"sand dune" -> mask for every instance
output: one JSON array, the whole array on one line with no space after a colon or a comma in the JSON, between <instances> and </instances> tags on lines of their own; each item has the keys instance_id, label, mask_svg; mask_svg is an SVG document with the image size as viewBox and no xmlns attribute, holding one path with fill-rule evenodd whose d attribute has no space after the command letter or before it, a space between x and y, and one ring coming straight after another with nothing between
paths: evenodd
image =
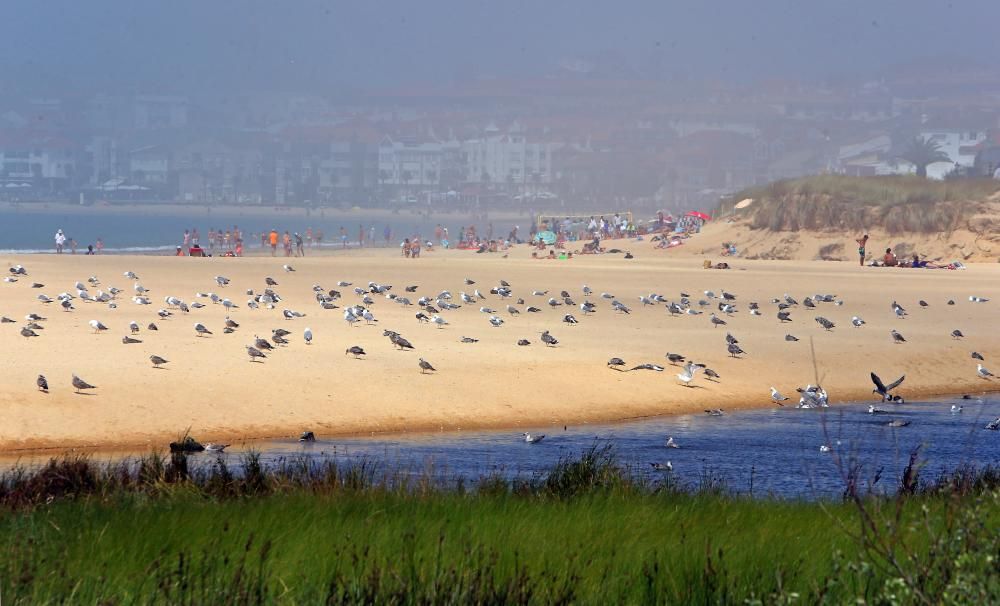
<instances>
[{"instance_id":1,"label":"sand dune","mask_svg":"<svg viewBox=\"0 0 1000 606\"><path fill-rule=\"evenodd\" d=\"M158 257L44 255L2 259L27 266L30 276L15 283L0 283L0 313L19 322L0 325L4 347L0 359L0 448L162 445L188 428L204 440L288 436L308 428L320 435L376 432L576 424L700 410L707 407L768 407L771 384L787 394L816 379L809 344L813 338L820 377L835 402L871 398L870 370L891 378L906 373L903 395L984 391L995 383L977 378L970 350L982 351L989 368L997 352L996 323L1000 294L997 265L971 265L967 271L884 270L839 263L739 261L731 271L702 270L701 260L650 251L647 244L634 246L635 260L608 255L560 261L532 260L527 249L515 250L509 258L455 251L427 253L422 260L407 260L385 250L292 260L296 273L282 272L283 258L201 259ZM332 290L338 280L389 283L399 295L407 284L420 285L412 299L442 291L487 290L501 279L509 280L518 296L544 311L506 318L506 325L493 329L476 304L445 314L451 324L442 330L415 321L416 306L405 308L382 298L373 306L378 326L346 326L340 310L323 310L313 301L312 284ZM663 306L642 307L637 296L657 291L669 298L724 288L739 295L739 310L724 328L713 328L705 315L670 318ZM126 291L117 308L78 301L72 314L35 300L39 292L55 296L92 275ZM160 321L155 314L168 294L191 302L198 291L227 295L241 307L230 315L242 325L233 335L222 334L225 309L215 305ZM594 296L600 311L585 319L579 309L551 308L532 290L569 291L579 304L582 284L611 293L633 308L630 315L614 313L606 300ZM771 298L788 292L799 299L816 292L837 294L845 305L821 304L819 310L793 309L793 323L779 326ZM698 376L692 389L679 385L664 353L677 352L708 365L722 376L717 384ZM249 362L243 347L279 326L292 331L291 342L259 364ZM272 311L247 309L245 289L262 290L265 276L275 277L285 301ZM611 356L622 356L630 366L648 361L666 366L666 372L615 372L604 365ZM152 306L131 303L132 283L121 275L134 270L151 291ZM41 337L28 339L18 335L25 315L33 311L47 317ZM399 331L417 347L415 352L396 351L382 334L386 328ZM741 359L728 358L723 337L729 328L749 355ZM75 395L69 381L73 372L98 387L89 395ZM141 344L121 344L131 319L142 324ZM896 320L889 307L894 298L910 311L909 319ZM547 329L560 340L558 347L543 347L538 334ZM47 375L52 393L42 394L34 388L37 373ZM417 356L430 360L439 372L421 376ZM306 312L306 318L285 321L280 312L285 307ZM154 370L147 357L152 353L170 360L163 370ZM359 344L370 354L356 361L343 350ZM822 314L838 324L826 333L812 318ZM104 334L92 334L90 319L97 319L112 328ZM201 339L192 328L198 320L216 334ZM218 288L212 278L221 273L233 279L230 287ZM749 316L747 302L760 301L764 316ZM849 324L851 315L861 315L869 324L857 330ZM893 327L909 340L898 346L888 337ZM581 320L576 327L560 322L568 310ZM492 295L481 304L503 310L505 303ZM969 303L971 293L995 299L987 304ZM306 346L300 334L308 325L316 338ZM968 336L961 342L948 336L957 327ZM350 288L339 288L349 303L358 300ZM476 344L460 344L463 335L480 339ZM786 332L800 337L798 344L784 341ZM144 329L151 320L160 326L158 333ZM525 348L515 344L522 337L533 343ZM478 283L465 287L466 276Z\"/></svg>"}]
</instances>

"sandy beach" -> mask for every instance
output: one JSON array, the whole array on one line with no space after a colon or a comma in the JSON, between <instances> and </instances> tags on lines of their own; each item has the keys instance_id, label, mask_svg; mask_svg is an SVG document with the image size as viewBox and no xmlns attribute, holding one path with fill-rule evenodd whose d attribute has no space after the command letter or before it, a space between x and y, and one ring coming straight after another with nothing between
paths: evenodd
<instances>
[{"instance_id":1,"label":"sandy beach","mask_svg":"<svg viewBox=\"0 0 1000 606\"><path fill-rule=\"evenodd\" d=\"M871 399L870 370L890 381L905 373L904 397L989 391L998 383L978 378L970 351L980 351L994 370L1000 265L972 263L966 271L861 268L852 263L791 261L734 261L732 270L703 270L699 258L653 250L645 243L632 246L635 260L616 255L583 256L568 260L534 260L526 246L513 250L508 257L459 251L426 252L420 260L403 259L391 250L355 251L298 259L262 257L201 259L142 256L41 255L3 258L4 268L22 263L31 274L14 283L0 283L0 314L17 322L0 324L5 346L0 361L0 449L99 447L159 448L188 429L199 439L228 441L294 435L307 429L323 435L568 425L723 408L771 407L769 386L793 396L797 387L816 382L809 338L815 347L819 375L833 402ZM339 280L393 284L392 292L412 298L480 288L488 299L444 314L451 325L441 329L416 321L417 306L404 307L380 297L372 308L378 325L348 327L341 310L324 310L315 303L312 285L341 290L348 305L359 300L350 287L336 287ZM663 305L642 306L637 297L654 292L676 300L682 290L696 299L723 289L737 294L739 311L716 329L704 315L670 317ZM122 288L117 308L76 300L74 313L35 300L38 294L75 293L74 282L98 276L101 288ZM722 379L712 383L699 374L692 389L680 385L664 353L678 352L717 371ZM779 325L771 299L788 293L800 300L814 293L836 294L845 304L819 303L819 309L792 308L792 323ZM291 344L270 354L263 363L249 363L244 347L278 326L292 331ZM599 312L585 318L578 308L551 307L533 290L566 291L580 304L582 284L592 287ZM248 310L246 290L263 291L265 275L275 278L282 301L275 310ZM233 334L222 334L225 308L194 297L197 292L216 292L241 306L229 315L241 325ZM168 295L209 304L161 321L156 314ZM667 366L665 371L616 372L605 366L611 356L623 357L629 366L649 362ZM133 270L151 292L152 305L132 304L132 282L122 275ZM29 312L47 317L37 339L18 334ZM396 351L382 333L385 328L398 331L415 345L416 351ZM511 317L503 309L519 297L544 311ZM749 354L741 359L728 358L724 336L728 328ZM86 395L75 395L69 381L73 372L98 387ZM631 314L614 313L600 292L610 292L633 309ZM515 291L509 302L487 292L503 278ZM141 344L122 344L132 319L142 325ZM492 328L479 304L498 309L506 324ZM910 311L908 319L897 319L889 307L894 299ZM44 395L34 387L39 372L47 376L52 391ZM360 361L343 353L351 345L362 346L369 355ZM545 348L538 335L548 328L560 343ZM432 362L438 373L421 375L417 356ZM155 371L147 358L153 353L171 361ZM838 325L826 332L813 319L821 314ZM197 338L193 323L203 322L215 334ZM87 323L96 318L111 328L97 335ZM302 319L284 320L284 307L308 314ZM302 331L308 325L316 337L311 345L303 344ZM908 342L895 345L888 333L895 327ZM749 301L760 302L763 316L748 314ZM581 321L573 327L560 320L569 311ZM233 281L220 289L213 278L221 273ZM862 329L850 326L854 314L868 322ZM986 303L970 303L970 294L994 299ZM949 336L956 327L967 336L961 341ZM293 274L281 270L287 260L297 269ZM403 293L406 285L419 285L416 294ZM479 343L459 343L462 336L478 338ZM155 333L145 328L152 320L160 327ZM802 339L786 343L786 332Z\"/></svg>"}]
</instances>

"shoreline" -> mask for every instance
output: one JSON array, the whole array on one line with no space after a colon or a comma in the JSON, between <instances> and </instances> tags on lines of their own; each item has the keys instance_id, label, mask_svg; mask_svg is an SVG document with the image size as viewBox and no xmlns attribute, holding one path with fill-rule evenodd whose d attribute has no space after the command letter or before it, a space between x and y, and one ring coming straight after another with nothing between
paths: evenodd
<instances>
[{"instance_id":1,"label":"shoreline","mask_svg":"<svg viewBox=\"0 0 1000 606\"><path fill-rule=\"evenodd\" d=\"M26 255L4 259L28 267L28 279L0 284L0 314L16 319L37 311L48 318L39 338L18 337L19 322L0 325L9 345L0 361L0 452L14 455L82 449L161 449L187 428L199 441L238 441L296 437L304 429L323 437L501 430L612 423L668 415L698 414L706 408L740 409L771 408L769 385L791 397L796 387L817 382L809 347L814 340L820 381L836 403L871 401L870 370L889 380L908 375L900 391L908 399L999 390L1000 383L979 379L970 351L981 351L991 369L1000 344L991 331L1000 294L1000 266L972 263L966 271L896 271L858 267L849 263L737 260L731 271L703 270L700 258L636 247L633 261L611 254L552 261L531 259L529 247L517 247L504 256L437 250L418 260L404 259L393 249L357 249L338 254L293 259L296 273L283 272L284 257L254 256L234 261L217 257L190 262L170 256L108 255ZM497 296L446 314L449 325L441 328L415 321L416 306L403 307L375 297L376 325L346 325L341 311L318 308L311 285L336 286L337 281L394 283L402 296L404 284L420 285L413 297L473 288L485 289L508 279L519 297L543 311L510 316ZM121 278L125 270L135 271L151 291L152 306L135 306L124 292L117 308L79 301L71 314L36 301L39 292L53 296L92 274L131 293L131 281ZM694 294L724 288L738 295L739 311L718 329L704 315L671 317L662 306L643 306L637 298L652 291L674 299L681 290ZM193 303L194 293L208 290L230 297L239 307L231 311L212 305L162 320L155 313L169 294ZM801 299L814 292L836 293L846 304L819 303L819 309L795 308L791 325L777 322L770 300L786 291ZM575 309L548 306L533 290L568 290L579 301L581 284L592 286L599 312L585 317ZM699 374L692 389L680 385L663 352L679 352L718 371L720 382L709 382ZM264 363L248 364L244 346L280 327L290 330L292 343L269 354ZM263 289L265 276L276 277L283 300L276 310L245 308L246 289ZM632 365L651 362L665 366L665 371L616 372L605 365L615 355ZM130 320L161 325L157 333L141 329L136 346L120 343ZM416 345L416 352L398 352L382 334L385 329L398 330ZM90 396L75 395L68 381L72 373L99 387ZM749 355L728 358L724 338L730 330ZM614 293L632 308L632 314L615 313L600 292ZM479 305L496 306L506 325L492 328ZM896 319L888 304L895 298L910 310L910 319ZM229 314L242 325L232 335L222 334L222 321ZM165 369L153 372L147 359L152 353L170 360ZM819 313L837 322L837 328L826 332L812 320ZM40 394L33 384L39 372L48 378L52 393ZM343 351L354 344L366 348L367 359L355 360ZM284 306L307 313L305 319L285 320L280 313ZM433 362L439 373L420 375L417 357ZM201 339L191 328L195 321L209 326L215 334ZM548 329L561 343L545 348L538 337ZM758 301L765 314L757 318L746 311L749 301ZM112 328L98 335L87 324L95 318ZM341 306L358 300L349 287L342 287ZM907 344L892 343L890 327L906 334ZM317 337L308 347L300 336L307 325ZM868 325L856 330L849 322L853 314L864 317ZM224 291L213 280L220 273L233 279ZM576 312L580 325L563 324L563 313ZM980 305L967 301L972 293L995 301ZM964 341L948 336L954 328L964 329ZM801 341L786 343L785 332L795 333ZM476 337L479 343L461 344L460 336ZM526 337L533 345L520 348L515 342ZM475 278L476 287L463 286L463 278ZM927 309L916 304L922 297L931 302ZM33 280L47 286L32 290Z\"/></svg>"}]
</instances>

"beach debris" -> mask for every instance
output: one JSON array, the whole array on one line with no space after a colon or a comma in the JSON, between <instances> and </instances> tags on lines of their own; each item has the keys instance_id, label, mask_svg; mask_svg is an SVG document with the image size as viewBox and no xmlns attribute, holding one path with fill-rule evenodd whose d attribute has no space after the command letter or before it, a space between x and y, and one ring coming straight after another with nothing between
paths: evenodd
<instances>
[{"instance_id":1,"label":"beach debris","mask_svg":"<svg viewBox=\"0 0 1000 606\"><path fill-rule=\"evenodd\" d=\"M39 390L45 393L48 393L49 389L48 383L46 378L43 374L38 374L36 381L36 385Z\"/></svg>"},{"instance_id":2,"label":"beach debris","mask_svg":"<svg viewBox=\"0 0 1000 606\"><path fill-rule=\"evenodd\" d=\"M478 343L479 341L478 339L470 337L464 336L460 339L462 343Z\"/></svg>"},{"instance_id":3,"label":"beach debris","mask_svg":"<svg viewBox=\"0 0 1000 606\"><path fill-rule=\"evenodd\" d=\"M205 446L200 443L189 435L185 435L180 441L170 442L169 449L171 453L185 453L202 452L205 450Z\"/></svg>"},{"instance_id":4,"label":"beach debris","mask_svg":"<svg viewBox=\"0 0 1000 606\"><path fill-rule=\"evenodd\" d=\"M662 372L666 369L664 367L656 364L650 363L644 363L636 366L628 370L630 371L641 370L650 370L658 372Z\"/></svg>"}]
</instances>

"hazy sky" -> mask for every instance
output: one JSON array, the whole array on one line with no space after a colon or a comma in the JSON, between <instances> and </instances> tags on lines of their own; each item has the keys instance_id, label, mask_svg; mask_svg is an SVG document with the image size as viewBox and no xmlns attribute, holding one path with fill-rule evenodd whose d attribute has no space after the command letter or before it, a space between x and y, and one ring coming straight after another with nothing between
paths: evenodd
<instances>
[{"instance_id":1,"label":"hazy sky","mask_svg":"<svg viewBox=\"0 0 1000 606\"><path fill-rule=\"evenodd\" d=\"M560 61L600 58L603 65L624 65L642 76L661 78L819 78L874 74L884 67L926 56L996 63L1000 1L862 0L589 1L551 0L372 0L352 2L302 0L5 0L0 27L0 86L63 93L98 90L182 92L207 89L332 91L342 87L361 88L422 80L444 82L476 76L549 74Z\"/></svg>"}]
</instances>

